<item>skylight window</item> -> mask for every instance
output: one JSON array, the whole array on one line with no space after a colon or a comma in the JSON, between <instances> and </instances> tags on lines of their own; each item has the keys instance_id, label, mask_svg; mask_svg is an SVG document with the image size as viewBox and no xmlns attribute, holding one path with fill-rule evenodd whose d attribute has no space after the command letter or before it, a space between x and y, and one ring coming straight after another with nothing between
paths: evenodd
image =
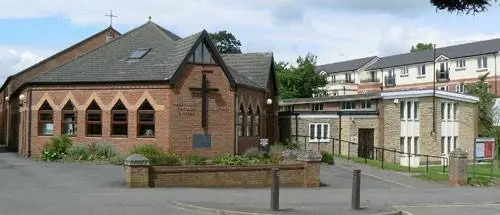
<instances>
[{"instance_id":1,"label":"skylight window","mask_svg":"<svg viewBox=\"0 0 500 215\"><path fill-rule=\"evenodd\" d=\"M144 57L151 49L149 48L145 49L138 49L132 52L132 53L129 57L129 59L140 59Z\"/></svg>"}]
</instances>

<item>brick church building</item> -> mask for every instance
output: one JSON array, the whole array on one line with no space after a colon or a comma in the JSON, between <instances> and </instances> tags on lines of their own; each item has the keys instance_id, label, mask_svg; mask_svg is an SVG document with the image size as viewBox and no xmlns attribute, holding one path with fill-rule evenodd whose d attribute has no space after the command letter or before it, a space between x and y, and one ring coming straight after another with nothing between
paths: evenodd
<instances>
[{"instance_id":1,"label":"brick church building","mask_svg":"<svg viewBox=\"0 0 500 215\"><path fill-rule=\"evenodd\" d=\"M43 146L53 136L67 134L77 143L105 142L113 144L120 152L127 153L137 144L158 144L163 150L184 155L197 154L209 157L225 153L244 153L249 147L256 146L261 138L268 138L271 143L278 139L277 110L278 101L273 54L267 53L220 54L205 31L183 38L150 21L122 35L114 29L109 28L7 79L1 89L1 141L24 156L39 156Z\"/></svg>"}]
</instances>

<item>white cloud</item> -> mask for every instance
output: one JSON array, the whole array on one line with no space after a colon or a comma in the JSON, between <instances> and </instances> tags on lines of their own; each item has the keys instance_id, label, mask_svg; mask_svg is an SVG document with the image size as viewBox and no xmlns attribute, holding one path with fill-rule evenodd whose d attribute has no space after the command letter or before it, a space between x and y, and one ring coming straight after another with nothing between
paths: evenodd
<instances>
[{"instance_id":1,"label":"white cloud","mask_svg":"<svg viewBox=\"0 0 500 215\"><path fill-rule=\"evenodd\" d=\"M16 19L50 17L57 16L68 20L76 26L98 25L105 27L109 21L104 15L111 9L119 16L114 21L119 30L126 31L147 21L147 16L152 16L152 20L183 37L203 29L212 31L225 29L233 33L242 43L244 51L273 51L276 59L294 62L297 56L310 52L318 56L318 63L324 63L374 55L384 56L408 51L410 47L418 42L433 42L440 46L477 40L500 35L500 32L470 33L469 26L462 25L459 21L439 24L439 19L429 1L421 0L284 0L277 1L261 0L246 1L218 0L161 1L155 0L129 1L106 0L69 1L65 0L21 0L17 1L0 1L0 19ZM27 50L10 52L0 48L0 70L12 73L46 55Z\"/></svg>"},{"instance_id":2,"label":"white cloud","mask_svg":"<svg viewBox=\"0 0 500 215\"><path fill-rule=\"evenodd\" d=\"M8 76L18 72L36 63L43 59L42 55L36 53L27 49L18 47L4 47L0 46L0 83L3 83Z\"/></svg>"}]
</instances>

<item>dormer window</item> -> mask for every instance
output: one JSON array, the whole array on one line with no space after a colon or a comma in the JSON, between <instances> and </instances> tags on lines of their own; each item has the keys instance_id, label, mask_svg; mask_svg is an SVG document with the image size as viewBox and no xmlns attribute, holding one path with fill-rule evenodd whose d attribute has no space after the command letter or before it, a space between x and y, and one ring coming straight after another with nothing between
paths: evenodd
<instances>
[{"instance_id":1,"label":"dormer window","mask_svg":"<svg viewBox=\"0 0 500 215\"><path fill-rule=\"evenodd\" d=\"M140 59L144 57L151 49L149 48L142 48L144 49L139 49L135 50L130 54L129 59Z\"/></svg>"}]
</instances>

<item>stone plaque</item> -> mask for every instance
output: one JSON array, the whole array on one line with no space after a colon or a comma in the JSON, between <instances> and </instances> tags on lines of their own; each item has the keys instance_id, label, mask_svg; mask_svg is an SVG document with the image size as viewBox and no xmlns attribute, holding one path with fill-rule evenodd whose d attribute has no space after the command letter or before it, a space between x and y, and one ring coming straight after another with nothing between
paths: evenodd
<instances>
[{"instance_id":1,"label":"stone plaque","mask_svg":"<svg viewBox=\"0 0 500 215\"><path fill-rule=\"evenodd\" d=\"M200 134L193 134L193 148L211 148L211 137L210 135Z\"/></svg>"}]
</instances>

